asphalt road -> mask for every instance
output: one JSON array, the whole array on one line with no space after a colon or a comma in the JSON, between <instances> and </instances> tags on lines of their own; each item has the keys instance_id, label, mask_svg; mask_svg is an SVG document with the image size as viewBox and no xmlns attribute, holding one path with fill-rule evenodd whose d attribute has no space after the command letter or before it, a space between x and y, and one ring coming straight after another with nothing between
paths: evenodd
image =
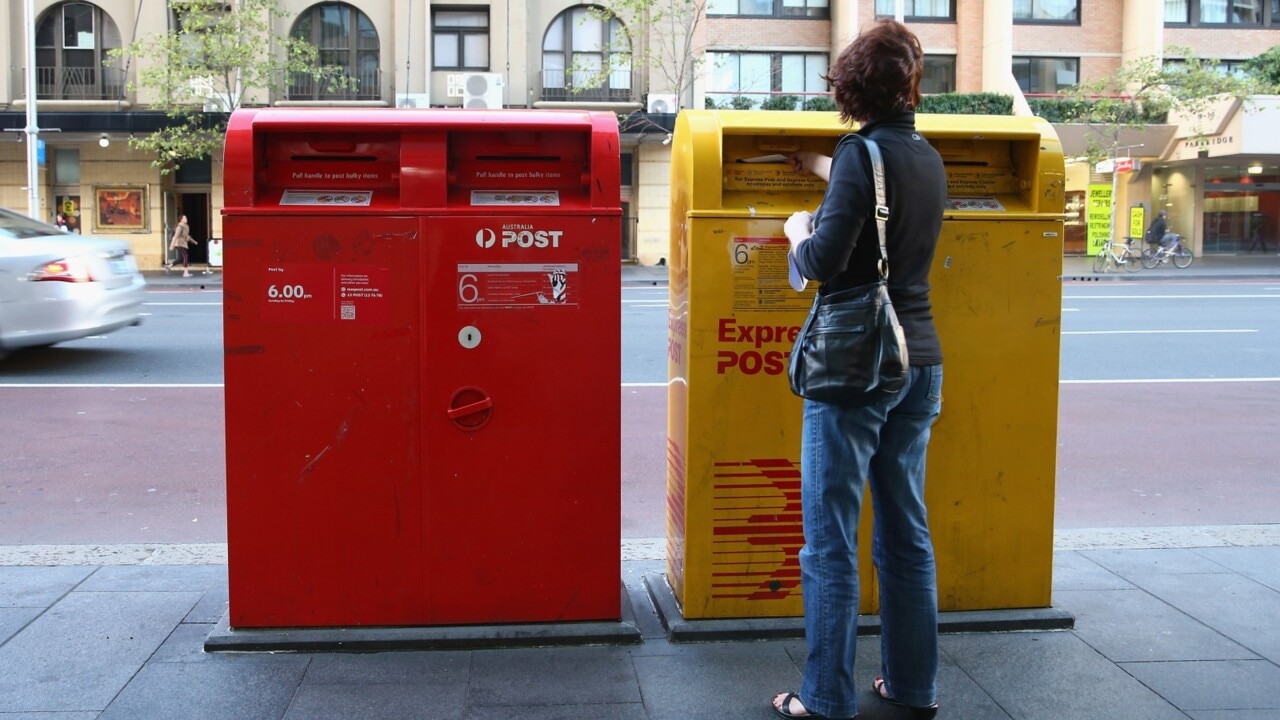
<instances>
[{"instance_id":1,"label":"asphalt road","mask_svg":"<svg viewBox=\"0 0 1280 720\"><path fill-rule=\"evenodd\" d=\"M1280 510L1270 450L1280 424L1280 371L1280 282L1067 284L1064 288L1056 526L1063 528L1272 523ZM0 364L0 459L0 544L178 543L226 541L221 370L221 294L167 289L149 293L143 326L13 356ZM665 535L665 287L642 287L623 290L623 536L649 539Z\"/></svg>"}]
</instances>

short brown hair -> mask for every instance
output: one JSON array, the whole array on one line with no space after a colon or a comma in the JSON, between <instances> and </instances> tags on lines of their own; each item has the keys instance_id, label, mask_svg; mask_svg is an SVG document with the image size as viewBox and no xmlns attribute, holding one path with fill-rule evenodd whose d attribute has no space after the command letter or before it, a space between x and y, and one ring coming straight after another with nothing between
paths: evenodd
<instances>
[{"instance_id":1,"label":"short brown hair","mask_svg":"<svg viewBox=\"0 0 1280 720\"><path fill-rule=\"evenodd\" d=\"M894 113L915 110L921 99L919 85L923 67L923 53L918 38L901 23L888 19L880 21L854 39L839 55L826 77L832 86L834 98L844 122L869 120Z\"/></svg>"}]
</instances>

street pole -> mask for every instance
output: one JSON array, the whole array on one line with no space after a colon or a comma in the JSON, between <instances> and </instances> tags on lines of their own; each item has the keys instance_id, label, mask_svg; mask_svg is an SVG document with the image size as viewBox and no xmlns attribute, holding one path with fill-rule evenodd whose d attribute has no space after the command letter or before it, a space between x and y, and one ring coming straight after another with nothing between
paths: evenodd
<instances>
[{"instance_id":1,"label":"street pole","mask_svg":"<svg viewBox=\"0 0 1280 720\"><path fill-rule=\"evenodd\" d=\"M38 153L39 131L37 120L37 100L35 34L34 0L24 0L26 56L26 116L27 124L25 128L26 140L28 215L33 219L44 220L40 213L40 203Z\"/></svg>"},{"instance_id":2,"label":"street pole","mask_svg":"<svg viewBox=\"0 0 1280 720\"><path fill-rule=\"evenodd\" d=\"M1112 241L1115 242L1119 239L1116 234L1116 204L1118 197L1118 179L1120 174L1113 164L1111 173L1112 177L1112 191L1110 207L1110 230L1109 234ZM1111 153L1111 159L1114 164L1119 158L1119 151L1124 150L1131 153L1133 149L1144 147L1144 144L1138 144L1121 147L1117 144L1113 146Z\"/></svg>"}]
</instances>

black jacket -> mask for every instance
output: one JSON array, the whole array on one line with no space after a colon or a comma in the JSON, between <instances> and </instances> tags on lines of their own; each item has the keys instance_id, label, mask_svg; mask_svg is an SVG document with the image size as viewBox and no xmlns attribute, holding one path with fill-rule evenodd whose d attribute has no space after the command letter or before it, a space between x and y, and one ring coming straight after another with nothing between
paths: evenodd
<instances>
[{"instance_id":1,"label":"black jacket","mask_svg":"<svg viewBox=\"0 0 1280 720\"><path fill-rule=\"evenodd\" d=\"M914 128L914 113L908 112L875 120L840 140L833 155L828 187L821 206L815 214L813 235L799 246L794 258L798 269L805 277L823 282L822 292L832 292L878 280L879 244L874 216L874 188L867 151L856 136L870 137L879 145L884 159L889 219L887 223L887 249L889 260L889 292L906 336L911 365L931 365L943 361L931 310L929 274L940 231L947 193L945 171L940 156Z\"/></svg>"},{"instance_id":2,"label":"black jacket","mask_svg":"<svg viewBox=\"0 0 1280 720\"><path fill-rule=\"evenodd\" d=\"M1161 242L1167 230L1167 223L1164 215L1158 215L1149 227L1146 233L1146 239L1148 242L1155 243Z\"/></svg>"}]
</instances>

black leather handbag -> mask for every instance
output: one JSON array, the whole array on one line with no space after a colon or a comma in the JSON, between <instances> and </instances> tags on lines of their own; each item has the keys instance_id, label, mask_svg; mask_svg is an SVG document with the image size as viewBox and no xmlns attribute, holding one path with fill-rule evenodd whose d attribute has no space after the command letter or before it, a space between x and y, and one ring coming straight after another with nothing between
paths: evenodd
<instances>
[{"instance_id":1,"label":"black leather handbag","mask_svg":"<svg viewBox=\"0 0 1280 720\"><path fill-rule=\"evenodd\" d=\"M862 138L870 158L875 189L875 212L880 250L879 281L831 293L818 292L811 310L795 342L789 360L789 378L792 392L801 397L822 402L857 406L869 404L885 396L900 391L905 384L908 371L908 356L904 332L899 323L887 290L888 262L886 243L886 224L889 212L885 199L883 159L877 144L873 140Z\"/></svg>"}]
</instances>

